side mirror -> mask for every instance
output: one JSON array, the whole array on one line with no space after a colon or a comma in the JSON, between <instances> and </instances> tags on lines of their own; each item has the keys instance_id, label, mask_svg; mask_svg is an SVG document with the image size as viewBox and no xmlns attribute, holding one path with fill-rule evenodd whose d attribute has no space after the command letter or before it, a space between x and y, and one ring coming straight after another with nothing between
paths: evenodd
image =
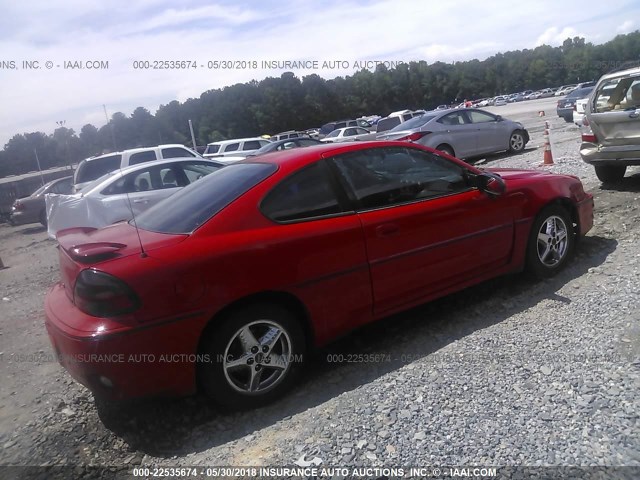
<instances>
[{"instance_id":1,"label":"side mirror","mask_svg":"<svg viewBox=\"0 0 640 480\"><path fill-rule=\"evenodd\" d=\"M486 194L493 197L497 197L503 195L506 190L506 185L504 181L500 176L490 173L486 172L481 174L476 177L476 184L477 188Z\"/></svg>"},{"instance_id":2,"label":"side mirror","mask_svg":"<svg viewBox=\"0 0 640 480\"><path fill-rule=\"evenodd\" d=\"M499 115L496 116L496 121L499 122L503 121L503 117L502 117Z\"/></svg>"}]
</instances>

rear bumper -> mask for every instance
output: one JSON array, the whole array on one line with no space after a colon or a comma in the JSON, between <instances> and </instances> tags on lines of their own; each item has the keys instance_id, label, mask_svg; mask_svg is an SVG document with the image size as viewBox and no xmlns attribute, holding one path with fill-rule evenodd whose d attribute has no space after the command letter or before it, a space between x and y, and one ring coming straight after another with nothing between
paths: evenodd
<instances>
[{"instance_id":1,"label":"rear bumper","mask_svg":"<svg viewBox=\"0 0 640 480\"><path fill-rule=\"evenodd\" d=\"M608 164L619 165L640 165L640 145L605 146L589 142L583 142L580 148L580 154L583 160L587 163L595 165L604 165Z\"/></svg>"},{"instance_id":2,"label":"rear bumper","mask_svg":"<svg viewBox=\"0 0 640 480\"><path fill-rule=\"evenodd\" d=\"M125 327L117 331L99 333L100 319L89 316L78 310L68 298L62 286L58 284L51 289L45 298L46 328L54 351L59 362L75 380L89 388L96 396L110 400L123 400L155 396L179 396L193 394L196 389L197 344L202 320L196 316L156 325ZM96 328L93 332L77 330L69 326L80 324L79 320L93 322Z\"/></svg>"},{"instance_id":3,"label":"rear bumper","mask_svg":"<svg viewBox=\"0 0 640 480\"><path fill-rule=\"evenodd\" d=\"M30 212L16 211L11 213L9 219L12 225L20 225L32 223L39 223L39 219L37 214L34 214Z\"/></svg>"}]
</instances>

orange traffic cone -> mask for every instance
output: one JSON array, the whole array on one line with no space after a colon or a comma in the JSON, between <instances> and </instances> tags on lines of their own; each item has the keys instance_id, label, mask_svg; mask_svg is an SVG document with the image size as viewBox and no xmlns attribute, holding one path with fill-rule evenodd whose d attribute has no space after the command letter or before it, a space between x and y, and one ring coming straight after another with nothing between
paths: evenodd
<instances>
[{"instance_id":1,"label":"orange traffic cone","mask_svg":"<svg viewBox=\"0 0 640 480\"><path fill-rule=\"evenodd\" d=\"M554 164L549 136L549 122L545 120L544 141L544 146L543 165L552 165Z\"/></svg>"}]
</instances>

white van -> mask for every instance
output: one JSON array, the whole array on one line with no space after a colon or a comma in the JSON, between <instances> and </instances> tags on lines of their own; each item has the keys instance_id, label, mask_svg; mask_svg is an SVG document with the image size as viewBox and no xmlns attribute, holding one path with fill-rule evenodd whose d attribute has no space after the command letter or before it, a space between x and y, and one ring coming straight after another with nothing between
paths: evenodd
<instances>
[{"instance_id":1,"label":"white van","mask_svg":"<svg viewBox=\"0 0 640 480\"><path fill-rule=\"evenodd\" d=\"M247 138L235 139L209 143L203 155L206 158L211 158L229 156L245 156L272 142L260 137L255 137L251 138Z\"/></svg>"},{"instance_id":2,"label":"white van","mask_svg":"<svg viewBox=\"0 0 640 480\"><path fill-rule=\"evenodd\" d=\"M133 165L151 161L172 158L183 158L194 157L201 158L199 154L188 148L179 144L166 144L153 147L136 148L102 155L85 159L80 162L74 173L74 192L77 192L93 181L102 176L113 171Z\"/></svg>"}]
</instances>

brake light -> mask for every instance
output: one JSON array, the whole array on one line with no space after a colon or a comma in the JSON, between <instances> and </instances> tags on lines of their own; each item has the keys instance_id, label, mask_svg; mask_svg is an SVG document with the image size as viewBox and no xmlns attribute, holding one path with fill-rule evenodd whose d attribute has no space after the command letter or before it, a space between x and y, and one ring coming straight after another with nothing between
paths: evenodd
<instances>
[{"instance_id":1,"label":"brake light","mask_svg":"<svg viewBox=\"0 0 640 480\"><path fill-rule=\"evenodd\" d=\"M85 269L78 274L74 290L74 303L83 312L96 317L112 317L132 312L139 308L140 304L139 298L125 282L107 273L92 269Z\"/></svg>"},{"instance_id":2,"label":"brake light","mask_svg":"<svg viewBox=\"0 0 640 480\"><path fill-rule=\"evenodd\" d=\"M429 134L433 132L427 131L424 132L416 132L406 136L398 139L400 141L410 141L414 142Z\"/></svg>"},{"instance_id":3,"label":"brake light","mask_svg":"<svg viewBox=\"0 0 640 480\"><path fill-rule=\"evenodd\" d=\"M596 143L597 143L597 139L595 134L593 133L583 133L581 137L583 142Z\"/></svg>"}]
</instances>

